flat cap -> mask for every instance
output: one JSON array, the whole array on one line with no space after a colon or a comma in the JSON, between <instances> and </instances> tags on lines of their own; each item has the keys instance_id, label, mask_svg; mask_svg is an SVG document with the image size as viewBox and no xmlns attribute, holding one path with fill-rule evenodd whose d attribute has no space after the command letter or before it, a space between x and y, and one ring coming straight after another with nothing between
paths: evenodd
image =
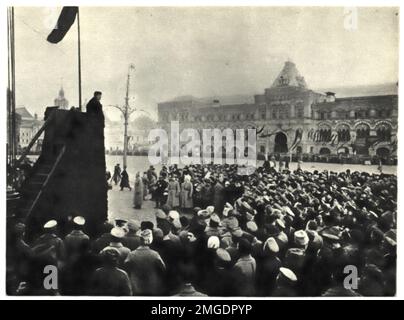
<instances>
[{"instance_id":1,"label":"flat cap","mask_svg":"<svg viewBox=\"0 0 404 320\"><path fill-rule=\"evenodd\" d=\"M258 228L255 222L253 221L248 221L246 224L247 231L248 230L252 232L256 232L258 229Z\"/></svg>"},{"instance_id":2,"label":"flat cap","mask_svg":"<svg viewBox=\"0 0 404 320\"><path fill-rule=\"evenodd\" d=\"M166 219L167 217L164 211L160 209L157 209L156 214L156 218L159 219Z\"/></svg>"},{"instance_id":3,"label":"flat cap","mask_svg":"<svg viewBox=\"0 0 404 320\"><path fill-rule=\"evenodd\" d=\"M228 251L222 248L218 248L216 251L216 256L217 254L218 259L224 262L229 262L231 261L231 257Z\"/></svg>"},{"instance_id":4,"label":"flat cap","mask_svg":"<svg viewBox=\"0 0 404 320\"><path fill-rule=\"evenodd\" d=\"M263 249L264 252L267 251L275 253L279 252L279 247L276 241L273 237L270 237L264 242Z\"/></svg>"},{"instance_id":5,"label":"flat cap","mask_svg":"<svg viewBox=\"0 0 404 320\"><path fill-rule=\"evenodd\" d=\"M77 225L82 226L84 225L86 221L84 217L80 216L76 216L73 220L73 222Z\"/></svg>"},{"instance_id":6,"label":"flat cap","mask_svg":"<svg viewBox=\"0 0 404 320\"><path fill-rule=\"evenodd\" d=\"M114 227L114 229L113 227L110 233L113 237L118 238L123 238L125 236L125 232L122 228L118 227Z\"/></svg>"},{"instance_id":7,"label":"flat cap","mask_svg":"<svg viewBox=\"0 0 404 320\"><path fill-rule=\"evenodd\" d=\"M57 221L55 220L50 220L44 224L43 228L45 229L49 229L53 228L57 226Z\"/></svg>"},{"instance_id":8,"label":"flat cap","mask_svg":"<svg viewBox=\"0 0 404 320\"><path fill-rule=\"evenodd\" d=\"M175 220L180 218L180 216L178 212L179 211L171 210L168 215L171 219Z\"/></svg>"},{"instance_id":9,"label":"flat cap","mask_svg":"<svg viewBox=\"0 0 404 320\"><path fill-rule=\"evenodd\" d=\"M309 240L307 233L303 230L299 230L294 232L294 241L296 244L304 246L308 244Z\"/></svg>"},{"instance_id":10,"label":"flat cap","mask_svg":"<svg viewBox=\"0 0 404 320\"><path fill-rule=\"evenodd\" d=\"M197 213L197 215L204 218L208 218L210 216L210 212L209 214L208 210L199 210Z\"/></svg>"},{"instance_id":11,"label":"flat cap","mask_svg":"<svg viewBox=\"0 0 404 320\"><path fill-rule=\"evenodd\" d=\"M218 249L220 246L220 239L216 236L210 236L207 242L207 247L209 248Z\"/></svg>"},{"instance_id":12,"label":"flat cap","mask_svg":"<svg viewBox=\"0 0 404 320\"><path fill-rule=\"evenodd\" d=\"M297 280L297 278L294 272L290 269L283 267L282 267L278 270L280 271L280 275L284 277L284 278L293 282L296 282Z\"/></svg>"}]
</instances>

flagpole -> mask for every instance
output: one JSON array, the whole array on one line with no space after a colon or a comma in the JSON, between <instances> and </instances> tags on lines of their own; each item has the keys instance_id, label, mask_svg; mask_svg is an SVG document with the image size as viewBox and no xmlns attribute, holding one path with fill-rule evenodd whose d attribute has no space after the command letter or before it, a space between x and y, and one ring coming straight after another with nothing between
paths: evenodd
<instances>
[{"instance_id":1,"label":"flagpole","mask_svg":"<svg viewBox=\"0 0 404 320\"><path fill-rule=\"evenodd\" d=\"M15 42L14 23L14 7L11 7L9 13L10 11L10 57L11 85L10 96L11 106L10 110L11 114L11 160L10 162L12 166L14 166L17 150L16 114L15 103L15 45L14 40Z\"/></svg>"},{"instance_id":2,"label":"flagpole","mask_svg":"<svg viewBox=\"0 0 404 320\"><path fill-rule=\"evenodd\" d=\"M80 31L80 23L79 10L79 6L77 9L77 21L78 41L78 76L79 96L79 110L82 111L82 94L81 75L81 50Z\"/></svg>"}]
</instances>

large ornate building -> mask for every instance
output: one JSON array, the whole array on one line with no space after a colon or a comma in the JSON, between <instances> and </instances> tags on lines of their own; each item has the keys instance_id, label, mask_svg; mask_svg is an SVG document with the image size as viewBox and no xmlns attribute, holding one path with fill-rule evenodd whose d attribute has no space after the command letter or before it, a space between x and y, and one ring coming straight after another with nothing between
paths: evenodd
<instances>
[{"instance_id":1,"label":"large ornate building","mask_svg":"<svg viewBox=\"0 0 404 320\"><path fill-rule=\"evenodd\" d=\"M28 146L33 138L44 124L44 121L39 119L38 118L37 114L32 115L25 107L16 108L16 112L19 118L17 138L19 151L20 151ZM36 141L31 150L35 152L39 152L40 151L43 139L43 133L37 141Z\"/></svg>"},{"instance_id":2,"label":"large ornate building","mask_svg":"<svg viewBox=\"0 0 404 320\"><path fill-rule=\"evenodd\" d=\"M187 128L202 129L206 128L233 129L243 129L256 128L258 132L257 151L262 154L295 154L299 153L314 154L353 154L371 156L379 155L384 157L396 153L396 142L398 114L398 95L382 95L339 98L332 92L319 93L309 89L304 78L299 73L293 62L287 61L270 88L265 89L263 94L255 95L253 103L222 105L219 100L214 100L210 103L203 103L193 98L175 100L158 104L158 112L159 126L170 132L170 121L179 121L180 129Z\"/></svg>"}]
</instances>

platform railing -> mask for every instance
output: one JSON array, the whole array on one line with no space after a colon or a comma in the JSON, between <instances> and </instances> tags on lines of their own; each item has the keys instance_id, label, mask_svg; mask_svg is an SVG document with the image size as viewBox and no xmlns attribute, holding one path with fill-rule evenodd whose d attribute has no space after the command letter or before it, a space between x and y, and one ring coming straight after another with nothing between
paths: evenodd
<instances>
[{"instance_id":1,"label":"platform railing","mask_svg":"<svg viewBox=\"0 0 404 320\"><path fill-rule=\"evenodd\" d=\"M58 165L60 162L65 152L66 148L66 146L64 145L58 155L52 167L52 168L38 193L31 205L27 213L27 217L30 215L35 208L38 202L46 188Z\"/></svg>"}]
</instances>

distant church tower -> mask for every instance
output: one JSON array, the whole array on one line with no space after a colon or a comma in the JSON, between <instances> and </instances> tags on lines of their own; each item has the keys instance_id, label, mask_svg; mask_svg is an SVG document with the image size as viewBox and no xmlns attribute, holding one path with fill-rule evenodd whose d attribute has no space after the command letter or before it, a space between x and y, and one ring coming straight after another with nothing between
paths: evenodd
<instances>
[{"instance_id":1,"label":"distant church tower","mask_svg":"<svg viewBox=\"0 0 404 320\"><path fill-rule=\"evenodd\" d=\"M63 85L59 91L59 94L57 98L54 101L54 105L59 107L61 109L68 109L69 105L68 100L65 98L64 93Z\"/></svg>"}]
</instances>

